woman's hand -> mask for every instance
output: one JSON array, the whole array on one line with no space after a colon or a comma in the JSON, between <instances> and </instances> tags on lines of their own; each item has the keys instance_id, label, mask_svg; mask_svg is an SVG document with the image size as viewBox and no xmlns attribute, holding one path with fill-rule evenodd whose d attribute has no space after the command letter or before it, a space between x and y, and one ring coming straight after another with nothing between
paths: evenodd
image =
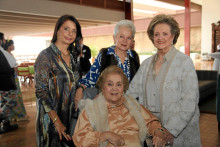
<instances>
[{"instance_id":1,"label":"woman's hand","mask_svg":"<svg viewBox=\"0 0 220 147\"><path fill-rule=\"evenodd\" d=\"M165 147L165 145L169 145L172 146L173 144L173 137L171 133L165 129L164 128L162 129L158 128L158 130L157 128L154 134L153 141L153 145L156 147Z\"/></svg>"},{"instance_id":2,"label":"woman's hand","mask_svg":"<svg viewBox=\"0 0 220 147\"><path fill-rule=\"evenodd\" d=\"M102 142L106 141L107 140L112 144L115 146L121 146L125 144L124 138L121 136L111 131L107 131L102 133L101 133L99 141Z\"/></svg>"},{"instance_id":3,"label":"woman's hand","mask_svg":"<svg viewBox=\"0 0 220 147\"><path fill-rule=\"evenodd\" d=\"M154 147L165 147L165 143L166 144L164 139L161 138L157 136L154 136L153 139L153 143Z\"/></svg>"},{"instance_id":4,"label":"woman's hand","mask_svg":"<svg viewBox=\"0 0 220 147\"><path fill-rule=\"evenodd\" d=\"M66 128L60 120L61 119L57 120L54 124L57 131L59 135L60 140L62 140L62 136L64 136L65 137L67 141L71 140L71 139L70 135L65 132L66 130Z\"/></svg>"},{"instance_id":5,"label":"woman's hand","mask_svg":"<svg viewBox=\"0 0 220 147\"><path fill-rule=\"evenodd\" d=\"M70 134L69 136L66 132L65 133L66 128L63 124L58 116L54 110L50 110L52 111L48 112L48 114L51 119L52 120L55 127L59 135L60 140L62 140L62 136L64 136L68 141L71 140Z\"/></svg>"},{"instance_id":6,"label":"woman's hand","mask_svg":"<svg viewBox=\"0 0 220 147\"><path fill-rule=\"evenodd\" d=\"M173 136L169 131L165 129L164 133L166 138L165 141L166 139L166 145L168 145L173 146L173 140L174 140Z\"/></svg>"}]
</instances>

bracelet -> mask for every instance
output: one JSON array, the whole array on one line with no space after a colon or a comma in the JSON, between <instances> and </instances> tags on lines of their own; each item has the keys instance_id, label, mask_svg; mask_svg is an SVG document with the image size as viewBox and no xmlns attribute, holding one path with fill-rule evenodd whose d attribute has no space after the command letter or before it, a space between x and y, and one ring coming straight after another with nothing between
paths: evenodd
<instances>
[{"instance_id":1,"label":"bracelet","mask_svg":"<svg viewBox=\"0 0 220 147\"><path fill-rule=\"evenodd\" d=\"M85 88L83 86L79 85L79 88L82 88L84 92Z\"/></svg>"},{"instance_id":2,"label":"bracelet","mask_svg":"<svg viewBox=\"0 0 220 147\"><path fill-rule=\"evenodd\" d=\"M53 123L55 123L57 119L57 117L55 117L55 120L54 118Z\"/></svg>"}]
</instances>

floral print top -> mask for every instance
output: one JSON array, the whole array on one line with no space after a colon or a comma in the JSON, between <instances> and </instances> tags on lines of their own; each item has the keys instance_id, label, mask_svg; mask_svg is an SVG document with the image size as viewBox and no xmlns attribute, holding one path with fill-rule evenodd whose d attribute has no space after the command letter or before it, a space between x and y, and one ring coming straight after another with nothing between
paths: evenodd
<instances>
[{"instance_id":1,"label":"floral print top","mask_svg":"<svg viewBox=\"0 0 220 147\"><path fill-rule=\"evenodd\" d=\"M100 70L102 54L101 55L100 51L96 58L93 64L90 69L90 70L83 79L81 79L79 83L82 84L83 84L87 87L94 87L97 80L100 74ZM118 66L122 68L129 81L130 81L131 77L129 62L128 56L127 58L126 56L125 60L123 65L119 57L120 56L117 56L114 49L115 49L115 45L114 45L110 47L109 46L107 53L107 55L114 55L116 60L117 60L118 64ZM127 50L127 54L133 58L134 57L131 51L129 50Z\"/></svg>"}]
</instances>

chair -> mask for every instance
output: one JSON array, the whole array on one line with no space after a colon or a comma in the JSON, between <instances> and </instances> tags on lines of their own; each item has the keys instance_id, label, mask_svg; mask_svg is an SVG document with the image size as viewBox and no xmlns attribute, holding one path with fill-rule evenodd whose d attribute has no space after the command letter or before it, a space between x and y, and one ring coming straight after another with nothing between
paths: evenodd
<instances>
[{"instance_id":1,"label":"chair","mask_svg":"<svg viewBox=\"0 0 220 147\"><path fill-rule=\"evenodd\" d=\"M217 80L217 76L218 72L213 70L196 70L197 75L198 79L199 87L199 93L200 95L199 102L203 102L201 101L211 98L209 97L216 94Z\"/></svg>"},{"instance_id":2,"label":"chair","mask_svg":"<svg viewBox=\"0 0 220 147\"><path fill-rule=\"evenodd\" d=\"M220 34L219 31L220 33L220 20L216 23L218 24L212 23L212 53L214 53L220 51L219 49L218 51L218 45L220 45L220 36L219 38Z\"/></svg>"},{"instance_id":3,"label":"chair","mask_svg":"<svg viewBox=\"0 0 220 147\"><path fill-rule=\"evenodd\" d=\"M30 80L34 79L34 66L32 65L28 65L29 69L29 74L30 74L29 78Z\"/></svg>"},{"instance_id":4,"label":"chair","mask_svg":"<svg viewBox=\"0 0 220 147\"><path fill-rule=\"evenodd\" d=\"M20 67L19 65L17 69L18 73L17 71L18 77L19 75L22 79L23 76L24 82L26 82L26 81L29 77L29 82L31 82L34 77L33 78L34 70L33 66L24 65L20 65Z\"/></svg>"}]
</instances>

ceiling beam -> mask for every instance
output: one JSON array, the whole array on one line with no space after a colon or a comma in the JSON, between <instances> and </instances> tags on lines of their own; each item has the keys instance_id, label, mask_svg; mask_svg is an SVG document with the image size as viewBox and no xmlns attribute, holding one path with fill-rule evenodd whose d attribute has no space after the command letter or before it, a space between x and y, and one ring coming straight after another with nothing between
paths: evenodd
<instances>
[{"instance_id":1,"label":"ceiling beam","mask_svg":"<svg viewBox=\"0 0 220 147\"><path fill-rule=\"evenodd\" d=\"M176 5L185 7L185 5L184 0L157 0L155 1L159 1L167 3ZM191 2L191 9L194 9L200 11L202 10L202 6L198 4Z\"/></svg>"}]
</instances>

